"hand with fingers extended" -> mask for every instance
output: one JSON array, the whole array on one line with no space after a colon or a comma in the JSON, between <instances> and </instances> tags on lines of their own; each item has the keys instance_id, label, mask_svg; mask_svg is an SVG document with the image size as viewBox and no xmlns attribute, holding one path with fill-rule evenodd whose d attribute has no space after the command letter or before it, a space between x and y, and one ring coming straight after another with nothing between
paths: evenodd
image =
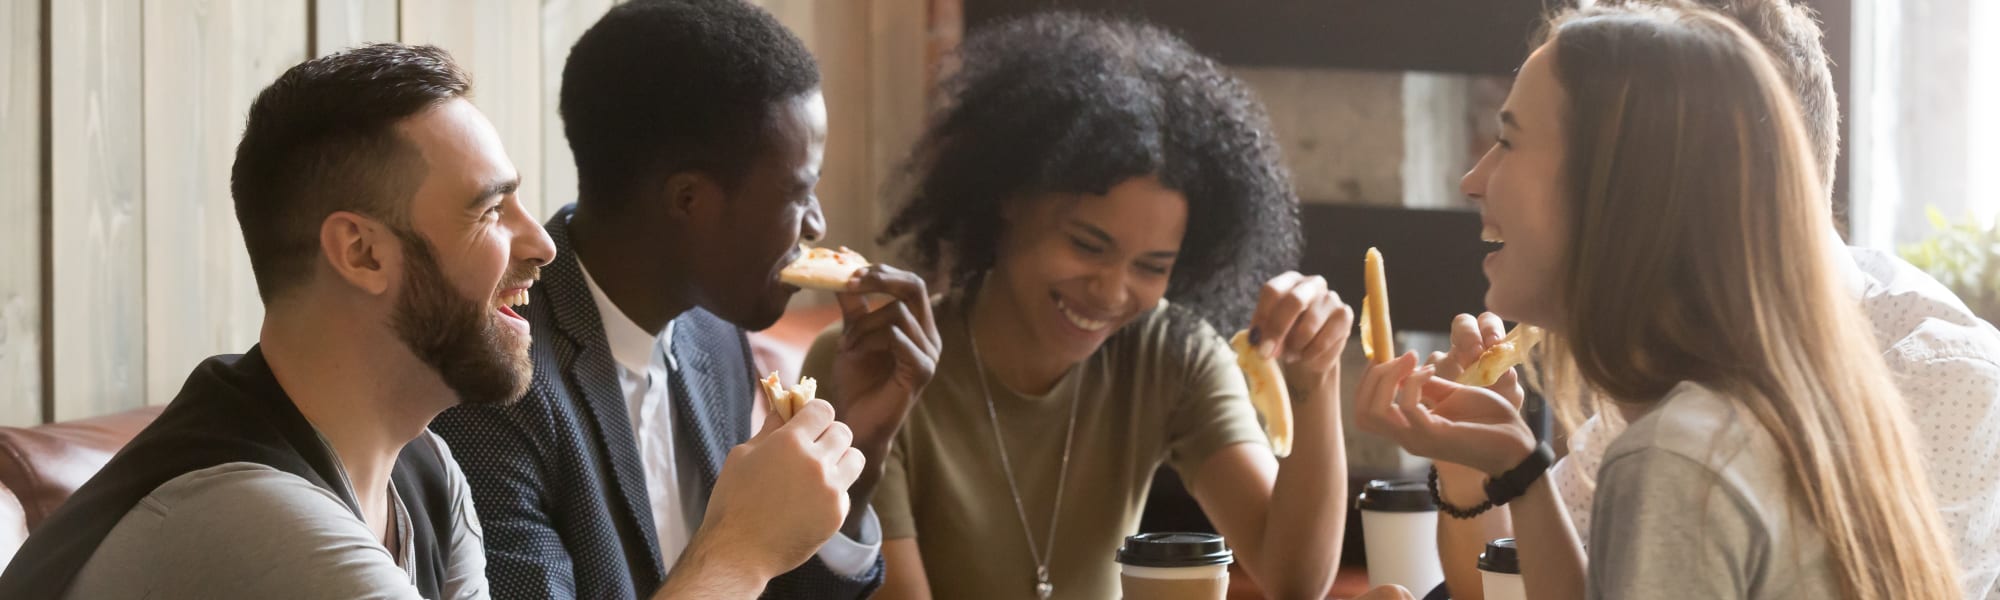
<instances>
[{"instance_id":1,"label":"hand with fingers extended","mask_svg":"<svg viewBox=\"0 0 2000 600\"><path fill-rule=\"evenodd\" d=\"M915 274L877 263L857 272L837 298L842 312L843 328L832 366L835 397L828 399L833 402L840 420L854 429L857 447L863 450L869 462L863 483L872 482L888 445L900 429L919 396L934 375L942 343L934 320L925 282ZM890 301L871 308L867 294L887 295Z\"/></svg>"},{"instance_id":2,"label":"hand with fingers extended","mask_svg":"<svg viewBox=\"0 0 2000 600\"><path fill-rule=\"evenodd\" d=\"M1262 356L1278 359L1291 389L1308 395L1326 386L1337 385L1340 359L1354 325L1354 312L1329 286L1323 277L1287 272L1268 280L1262 288L1256 310L1250 323L1250 341Z\"/></svg>"},{"instance_id":3,"label":"hand with fingers extended","mask_svg":"<svg viewBox=\"0 0 2000 600\"><path fill-rule=\"evenodd\" d=\"M1494 313L1488 312L1475 317L1468 314L1458 314L1451 323L1449 352L1433 352L1428 363L1435 368L1437 377L1443 380L1455 380L1467 369L1473 366L1488 348L1500 343L1506 333L1504 321ZM1452 462L1441 461L1436 464L1440 493L1446 501L1458 506L1472 506L1484 500L1483 484L1487 475L1473 468ZM1523 404L1524 396L1517 371L1510 369L1493 385L1486 388L1501 396L1518 411Z\"/></svg>"},{"instance_id":4,"label":"hand with fingers extended","mask_svg":"<svg viewBox=\"0 0 2000 600\"><path fill-rule=\"evenodd\" d=\"M1435 366L1418 367L1415 354L1406 354L1391 361L1367 368L1359 384L1355 407L1357 423L1362 430L1388 437L1413 454L1467 466L1494 477L1521 463L1536 448L1537 441L1513 404L1493 390L1460 385L1438 376Z\"/></svg>"},{"instance_id":5,"label":"hand with fingers extended","mask_svg":"<svg viewBox=\"0 0 2000 600\"><path fill-rule=\"evenodd\" d=\"M847 490L861 473L864 458L852 445L853 436L847 426L835 420L833 408L823 400L812 400L789 420L767 419L758 435L729 451L707 505L703 521L676 573L688 569L687 578L699 578L702 571L731 571L760 583L803 564L831 537L846 519L851 507Z\"/></svg>"}]
</instances>

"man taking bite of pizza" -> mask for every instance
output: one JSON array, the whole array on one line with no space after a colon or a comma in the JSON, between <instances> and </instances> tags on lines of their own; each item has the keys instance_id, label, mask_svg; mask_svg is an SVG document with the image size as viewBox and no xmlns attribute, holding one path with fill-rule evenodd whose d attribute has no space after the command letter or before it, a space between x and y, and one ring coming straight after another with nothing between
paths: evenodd
<instances>
[{"instance_id":1,"label":"man taking bite of pizza","mask_svg":"<svg viewBox=\"0 0 2000 600\"><path fill-rule=\"evenodd\" d=\"M922 279L893 267L868 266L843 283L840 299L846 330L837 372L844 395L803 403L789 419L772 418L752 437L750 411L759 398L744 331L773 325L797 288L780 281L780 271L825 231L814 189L825 144L826 120L816 63L800 41L763 10L736 0L671 0L621 4L586 32L572 49L563 73L560 110L578 169L578 199L546 222L559 253L521 312L535 327L535 382L515 406L449 411L434 424L464 465L485 525L493 595L504 598L676 596L853 598L865 596L882 580L879 525L868 507L886 447L934 370L939 344ZM871 311L863 293L885 294L891 301Z\"/></svg>"}]
</instances>

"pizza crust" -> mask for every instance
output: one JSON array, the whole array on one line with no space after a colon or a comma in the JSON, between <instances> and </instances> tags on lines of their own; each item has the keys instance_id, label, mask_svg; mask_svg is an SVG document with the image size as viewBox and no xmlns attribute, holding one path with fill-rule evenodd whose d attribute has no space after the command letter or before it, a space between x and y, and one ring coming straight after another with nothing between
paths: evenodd
<instances>
[{"instance_id":1,"label":"pizza crust","mask_svg":"<svg viewBox=\"0 0 2000 600\"><path fill-rule=\"evenodd\" d=\"M1508 371L1526 361L1532 348L1543 339L1543 332L1539 328L1528 325L1519 325L1499 342L1483 351L1477 361L1458 376L1454 381L1461 384L1482 387L1492 386Z\"/></svg>"},{"instance_id":2,"label":"pizza crust","mask_svg":"<svg viewBox=\"0 0 2000 600\"><path fill-rule=\"evenodd\" d=\"M780 272L781 282L802 288L832 291L844 291L848 281L859 271L869 265L868 261L857 253L845 247L835 250L817 247L803 248L803 253Z\"/></svg>"},{"instance_id":3,"label":"pizza crust","mask_svg":"<svg viewBox=\"0 0 2000 600\"><path fill-rule=\"evenodd\" d=\"M788 390L779 380L777 371L772 372L758 381L766 394L771 413L782 421L788 421L816 396L817 381L810 377L801 377L797 385Z\"/></svg>"},{"instance_id":4,"label":"pizza crust","mask_svg":"<svg viewBox=\"0 0 2000 600\"><path fill-rule=\"evenodd\" d=\"M1383 364L1395 358L1387 292L1385 268L1381 254L1376 248L1370 247L1365 256L1365 281L1366 291L1361 310L1361 331L1364 356L1373 364Z\"/></svg>"}]
</instances>

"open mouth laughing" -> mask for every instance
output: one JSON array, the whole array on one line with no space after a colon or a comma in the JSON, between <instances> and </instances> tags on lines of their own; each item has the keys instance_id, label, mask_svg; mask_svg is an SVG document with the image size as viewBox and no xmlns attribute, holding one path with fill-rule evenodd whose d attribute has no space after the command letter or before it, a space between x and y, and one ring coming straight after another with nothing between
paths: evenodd
<instances>
[{"instance_id":1,"label":"open mouth laughing","mask_svg":"<svg viewBox=\"0 0 2000 600\"><path fill-rule=\"evenodd\" d=\"M503 288L495 297L495 312L499 313L509 324L513 325L523 333L527 332L528 322L513 308L527 306L530 302L530 294L529 290L533 280Z\"/></svg>"},{"instance_id":2,"label":"open mouth laughing","mask_svg":"<svg viewBox=\"0 0 2000 600\"><path fill-rule=\"evenodd\" d=\"M1103 331L1115 323L1114 317L1086 309L1080 309L1065 301L1061 296L1051 294L1057 310L1071 326L1088 333L1095 333Z\"/></svg>"}]
</instances>

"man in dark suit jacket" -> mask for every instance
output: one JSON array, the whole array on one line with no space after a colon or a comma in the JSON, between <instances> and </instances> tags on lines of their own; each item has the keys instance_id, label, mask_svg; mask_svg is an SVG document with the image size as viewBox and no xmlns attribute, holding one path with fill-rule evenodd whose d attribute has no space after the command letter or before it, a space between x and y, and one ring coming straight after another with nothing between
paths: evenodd
<instances>
[{"instance_id":1,"label":"man in dark suit jacket","mask_svg":"<svg viewBox=\"0 0 2000 600\"><path fill-rule=\"evenodd\" d=\"M846 332L835 372L845 396L814 402L782 424L774 417L753 437L750 411L759 398L744 330L768 327L781 316L794 288L778 282L778 271L825 230L814 188L827 132L816 64L798 39L761 10L737 0L651 0L618 5L573 46L564 73L560 110L578 167L579 200L546 223L558 253L520 313L532 323L535 376L524 400L512 406L449 411L434 422L465 470L484 526L492 591L500 598L742 597L861 598L882 581L879 526L867 506L889 443L934 370L939 344L922 279L894 268L875 266L855 276L840 298ZM865 293L888 295L872 309Z\"/></svg>"}]
</instances>

